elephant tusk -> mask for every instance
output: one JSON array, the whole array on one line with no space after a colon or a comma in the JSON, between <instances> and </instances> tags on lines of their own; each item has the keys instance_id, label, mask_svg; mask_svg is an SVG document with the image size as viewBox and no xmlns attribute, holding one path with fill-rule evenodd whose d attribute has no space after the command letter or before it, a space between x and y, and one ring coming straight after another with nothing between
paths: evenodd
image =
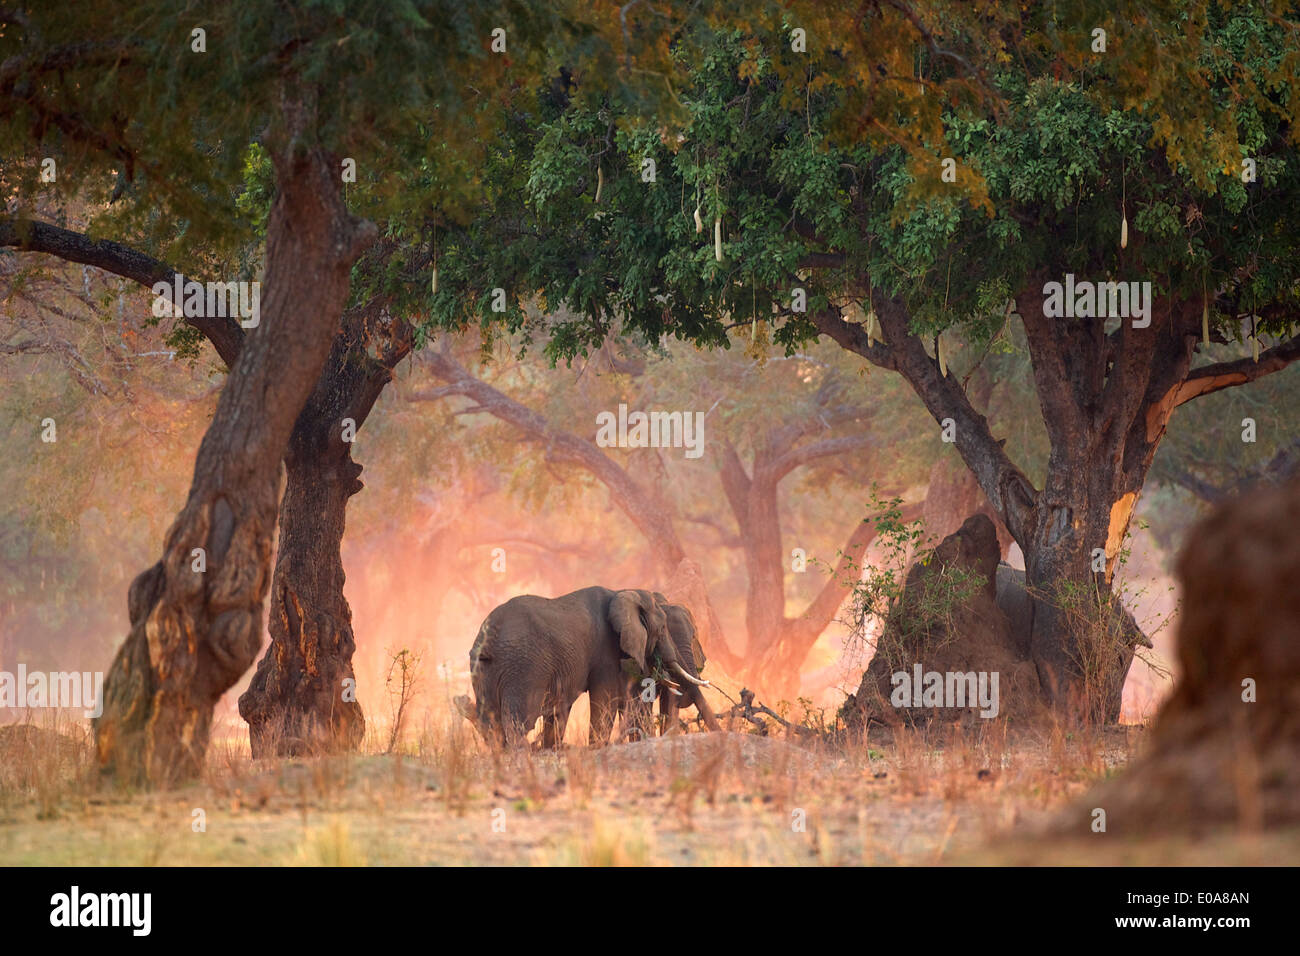
<instances>
[{"instance_id":1,"label":"elephant tusk","mask_svg":"<svg viewBox=\"0 0 1300 956\"><path fill-rule=\"evenodd\" d=\"M670 665L670 670L688 682L698 686L704 687L711 686L709 681L694 677L684 670L680 663L675 662Z\"/></svg>"}]
</instances>

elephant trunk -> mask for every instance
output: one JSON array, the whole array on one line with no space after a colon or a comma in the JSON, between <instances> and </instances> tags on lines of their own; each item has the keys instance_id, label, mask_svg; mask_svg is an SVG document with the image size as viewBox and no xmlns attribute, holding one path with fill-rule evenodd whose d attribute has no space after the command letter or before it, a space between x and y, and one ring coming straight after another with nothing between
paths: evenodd
<instances>
[{"instance_id":1,"label":"elephant trunk","mask_svg":"<svg viewBox=\"0 0 1300 956\"><path fill-rule=\"evenodd\" d=\"M712 732L720 732L722 729L715 715L705 699L703 693L697 689L694 692L694 700L696 707L708 730Z\"/></svg>"}]
</instances>

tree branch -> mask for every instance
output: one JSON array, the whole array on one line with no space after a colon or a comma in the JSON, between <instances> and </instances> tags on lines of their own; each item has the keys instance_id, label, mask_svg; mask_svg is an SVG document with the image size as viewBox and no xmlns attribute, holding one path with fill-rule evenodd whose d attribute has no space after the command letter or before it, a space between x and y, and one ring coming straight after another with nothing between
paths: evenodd
<instances>
[{"instance_id":1,"label":"tree branch","mask_svg":"<svg viewBox=\"0 0 1300 956\"><path fill-rule=\"evenodd\" d=\"M65 261L93 266L135 282L149 289L158 281L172 282L178 273L173 267L127 246L108 240L94 240L84 234L35 220L6 218L0 220L0 246L52 255ZM243 342L245 332L232 317L185 316L183 321L205 336L228 367L233 367Z\"/></svg>"},{"instance_id":2,"label":"tree branch","mask_svg":"<svg viewBox=\"0 0 1300 956\"><path fill-rule=\"evenodd\" d=\"M825 309L813 314L812 321L821 333L826 335L843 348L860 355L878 367L892 371L897 371L897 367L888 344L881 342L869 343L866 329L859 324L850 322L844 319L839 309Z\"/></svg>"},{"instance_id":3,"label":"tree branch","mask_svg":"<svg viewBox=\"0 0 1300 956\"><path fill-rule=\"evenodd\" d=\"M1300 335L1261 352L1258 363L1251 358L1212 364L1193 370L1177 389L1174 403L1176 407L1194 399L1227 388L1251 382L1285 368L1300 358Z\"/></svg>"},{"instance_id":4,"label":"tree branch","mask_svg":"<svg viewBox=\"0 0 1300 956\"><path fill-rule=\"evenodd\" d=\"M795 469L818 459L840 455L847 452L869 447L873 444L872 436L863 434L821 440L793 448L768 464L764 471L774 480L778 481Z\"/></svg>"},{"instance_id":5,"label":"tree branch","mask_svg":"<svg viewBox=\"0 0 1300 956\"><path fill-rule=\"evenodd\" d=\"M552 428L543 416L473 376L448 353L431 351L425 354L425 360L435 375L448 384L437 392L444 394L454 393L473 399L481 410L518 429L543 444L548 458L577 465L590 473L607 487L614 501L646 538L665 574L671 575L686 554L664 510L631 478L626 471L612 460L592 441Z\"/></svg>"},{"instance_id":6,"label":"tree branch","mask_svg":"<svg viewBox=\"0 0 1300 956\"><path fill-rule=\"evenodd\" d=\"M861 355L880 367L899 372L909 383L937 423L951 417L955 426L955 446L1011 534L1019 541L1028 540L1038 493L1028 479L1006 454L1001 442L992 436L987 419L973 407L960 382L953 373L941 377L937 362L927 355L919 339L910 332L908 312L900 299L887 297L877 289L873 303L886 344L868 344L866 330L835 315L819 315L814 318L819 328L847 349Z\"/></svg>"}]
</instances>

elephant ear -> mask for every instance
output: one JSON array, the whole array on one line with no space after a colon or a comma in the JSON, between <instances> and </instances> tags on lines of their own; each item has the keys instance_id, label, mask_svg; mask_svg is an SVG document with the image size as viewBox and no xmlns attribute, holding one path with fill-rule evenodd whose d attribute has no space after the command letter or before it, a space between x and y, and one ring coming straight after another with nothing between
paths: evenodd
<instances>
[{"instance_id":1,"label":"elephant ear","mask_svg":"<svg viewBox=\"0 0 1300 956\"><path fill-rule=\"evenodd\" d=\"M643 673L648 671L646 657L649 638L648 632L640 617L646 603L641 594L635 590L625 590L616 593L610 602L608 612L609 622L618 635L620 648L625 655L632 658Z\"/></svg>"},{"instance_id":2,"label":"elephant ear","mask_svg":"<svg viewBox=\"0 0 1300 956\"><path fill-rule=\"evenodd\" d=\"M707 661L704 651L698 637L698 629L692 613L689 608L683 606L683 610L690 624L691 642L691 652L695 663L697 676L702 672Z\"/></svg>"}]
</instances>

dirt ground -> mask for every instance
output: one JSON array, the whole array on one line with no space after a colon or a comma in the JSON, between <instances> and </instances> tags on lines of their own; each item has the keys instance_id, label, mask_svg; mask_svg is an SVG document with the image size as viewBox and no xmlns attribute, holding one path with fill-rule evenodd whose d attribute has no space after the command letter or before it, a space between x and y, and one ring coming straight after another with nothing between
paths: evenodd
<instances>
[{"instance_id":1,"label":"dirt ground","mask_svg":"<svg viewBox=\"0 0 1300 956\"><path fill-rule=\"evenodd\" d=\"M120 793L97 785L85 750L35 728L0 734L0 865L589 865L1280 864L1300 862L1300 831L1260 836L1231 830L1205 839L1126 840L1091 831L1083 812L1077 841L1035 839L1036 827L1070 807L1092 782L1119 771L1142 744L1139 728L1111 728L1094 735L1012 732L1003 725L970 735L955 730L879 735L837 746L800 744L743 733L694 734L606 746L492 755L462 723L446 720L424 728L402 753L253 762L234 736L213 746L204 781L164 793Z\"/></svg>"}]
</instances>

